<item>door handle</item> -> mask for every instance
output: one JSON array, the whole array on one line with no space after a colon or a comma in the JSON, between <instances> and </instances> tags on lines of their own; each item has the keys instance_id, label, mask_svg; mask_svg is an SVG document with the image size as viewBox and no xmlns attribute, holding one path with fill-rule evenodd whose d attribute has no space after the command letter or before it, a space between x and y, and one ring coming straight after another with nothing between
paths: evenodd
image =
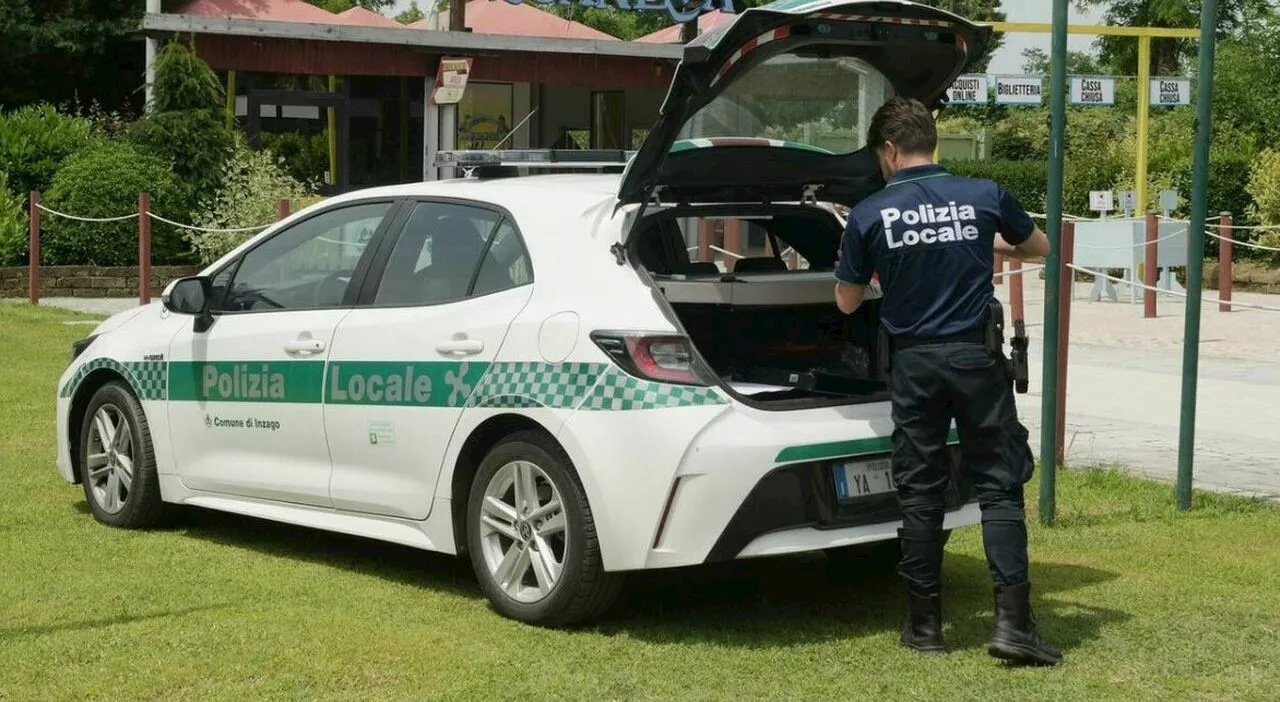
<instances>
[{"instance_id":1,"label":"door handle","mask_svg":"<svg viewBox=\"0 0 1280 702\"><path fill-rule=\"evenodd\" d=\"M308 354L312 354L322 352L325 348L325 344L322 339L306 338L302 338L287 342L284 346L284 350L289 353Z\"/></svg>"},{"instance_id":2,"label":"door handle","mask_svg":"<svg viewBox=\"0 0 1280 702\"><path fill-rule=\"evenodd\" d=\"M474 355L480 353L484 350L484 344L482 340L478 339L468 339L464 338L441 342L436 348L438 353L445 355L455 356Z\"/></svg>"}]
</instances>

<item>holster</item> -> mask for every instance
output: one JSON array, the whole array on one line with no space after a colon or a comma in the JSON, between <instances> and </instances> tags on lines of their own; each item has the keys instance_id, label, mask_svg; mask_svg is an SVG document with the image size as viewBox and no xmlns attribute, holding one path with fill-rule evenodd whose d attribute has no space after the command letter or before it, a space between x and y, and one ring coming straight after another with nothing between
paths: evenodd
<instances>
[{"instance_id":1,"label":"holster","mask_svg":"<svg viewBox=\"0 0 1280 702\"><path fill-rule=\"evenodd\" d=\"M1010 340L1011 351L1006 366L1010 382L1018 394L1027 394L1029 385L1028 368L1029 363L1027 351L1029 343L1025 330L1025 325L1023 319L1016 319L1014 323L1014 332ZM993 353L1003 357L1004 330L1004 320L1003 307L999 300L992 299L989 306L989 315L986 327L986 347Z\"/></svg>"}]
</instances>

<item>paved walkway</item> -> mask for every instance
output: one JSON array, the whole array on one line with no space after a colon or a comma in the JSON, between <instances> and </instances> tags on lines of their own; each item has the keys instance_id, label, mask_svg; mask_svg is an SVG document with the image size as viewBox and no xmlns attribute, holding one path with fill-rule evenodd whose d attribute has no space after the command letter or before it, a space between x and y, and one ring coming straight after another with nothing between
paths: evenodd
<instances>
[{"instance_id":1,"label":"paved walkway","mask_svg":"<svg viewBox=\"0 0 1280 702\"><path fill-rule=\"evenodd\" d=\"M48 298L42 299L40 304L83 312L109 315L130 309L138 306L138 297L130 298Z\"/></svg>"},{"instance_id":2,"label":"paved walkway","mask_svg":"<svg viewBox=\"0 0 1280 702\"><path fill-rule=\"evenodd\" d=\"M1071 317L1067 397L1067 461L1069 465L1119 464L1141 474L1173 480L1177 472L1182 366L1183 304L1164 296L1158 302L1158 318L1145 320L1141 303L1087 301L1088 285L1078 284ZM1202 336L1197 399L1194 475L1196 487L1280 498L1280 312L1243 309L1221 314L1215 305L1202 307ZM1029 276L1026 282L1026 313L1031 339L1031 381L1029 394L1017 396L1021 418L1031 431L1033 447L1039 446L1041 399L1043 293L1041 281ZM1280 296L1237 294L1235 300L1280 308ZM1007 287L1000 286L1000 297L1007 301ZM1216 291L1205 291L1205 298L1216 297Z\"/></svg>"}]
</instances>

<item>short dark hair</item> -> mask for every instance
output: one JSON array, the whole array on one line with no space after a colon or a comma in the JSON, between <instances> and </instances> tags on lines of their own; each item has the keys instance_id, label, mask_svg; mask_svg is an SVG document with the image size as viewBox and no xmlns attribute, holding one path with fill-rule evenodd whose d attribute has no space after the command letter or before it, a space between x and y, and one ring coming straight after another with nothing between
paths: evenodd
<instances>
[{"instance_id":1,"label":"short dark hair","mask_svg":"<svg viewBox=\"0 0 1280 702\"><path fill-rule=\"evenodd\" d=\"M882 105L873 116L868 129L868 145L873 149L878 149L887 141L892 142L906 153L933 153L937 144L937 129L932 115L922 102L915 99L894 96Z\"/></svg>"}]
</instances>

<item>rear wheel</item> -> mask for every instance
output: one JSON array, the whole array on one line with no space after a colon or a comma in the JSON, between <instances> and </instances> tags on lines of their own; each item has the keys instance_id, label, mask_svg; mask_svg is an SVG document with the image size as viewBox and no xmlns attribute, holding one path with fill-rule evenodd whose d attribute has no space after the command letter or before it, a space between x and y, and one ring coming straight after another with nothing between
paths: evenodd
<instances>
[{"instance_id":1,"label":"rear wheel","mask_svg":"<svg viewBox=\"0 0 1280 702\"><path fill-rule=\"evenodd\" d=\"M603 612L616 599L622 576L604 571L592 516L584 493L563 450L541 432L519 432L499 443L483 460L473 482L467 508L467 533L469 554L481 588L499 612L518 621L544 626L561 626L585 621Z\"/></svg>"},{"instance_id":2,"label":"rear wheel","mask_svg":"<svg viewBox=\"0 0 1280 702\"><path fill-rule=\"evenodd\" d=\"M87 502L93 515L98 521L115 527L140 528L157 525L163 520L164 512L154 460L154 452L145 415L139 402L124 382L117 380L106 383L96 391L87 406L81 423L80 452L81 479Z\"/></svg>"}]
</instances>

